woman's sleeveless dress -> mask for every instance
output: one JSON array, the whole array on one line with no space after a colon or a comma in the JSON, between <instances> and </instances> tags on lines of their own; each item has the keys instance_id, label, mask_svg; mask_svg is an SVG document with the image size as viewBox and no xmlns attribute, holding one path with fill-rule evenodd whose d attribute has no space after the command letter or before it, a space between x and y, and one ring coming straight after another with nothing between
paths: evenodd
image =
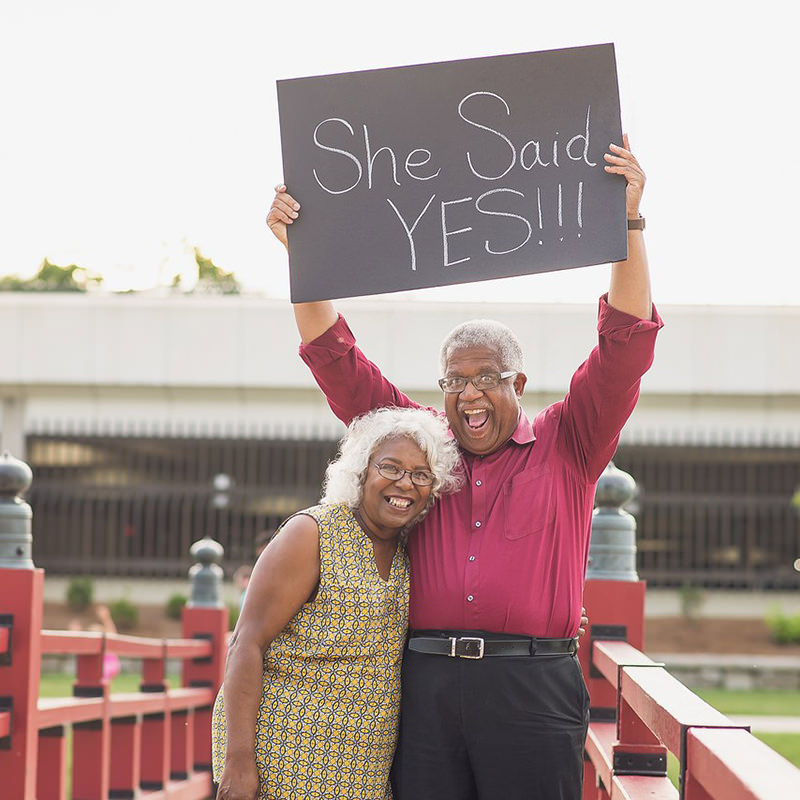
<instances>
[{"instance_id":1,"label":"woman's sleeveless dress","mask_svg":"<svg viewBox=\"0 0 800 800\"><path fill-rule=\"evenodd\" d=\"M261 781L261 798L272 800L385 800L392 797L387 780L396 744L400 694L400 668L407 627L408 591L408 568L404 548L399 546L392 563L389 579L384 581L377 571L371 542L346 506L315 506L302 512L316 519L320 533L320 581L315 599L305 605L270 645L264 659L263 694L258 712L255 755ZM226 732L222 691L214 707L212 734L214 778L218 780L222 771Z\"/></svg>"}]
</instances>

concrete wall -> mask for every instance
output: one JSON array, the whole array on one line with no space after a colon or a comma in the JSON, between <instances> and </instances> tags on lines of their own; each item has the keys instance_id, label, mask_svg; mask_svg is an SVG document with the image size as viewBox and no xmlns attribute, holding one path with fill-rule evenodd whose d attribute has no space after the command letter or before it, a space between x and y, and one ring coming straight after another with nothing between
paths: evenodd
<instances>
[{"instance_id":1,"label":"concrete wall","mask_svg":"<svg viewBox=\"0 0 800 800\"><path fill-rule=\"evenodd\" d=\"M133 295L41 295L0 293L0 307L7 346L0 364L3 442L17 451L21 431L44 429L70 421L78 428L97 425L126 429L215 430L269 434L289 429L310 435L337 435L340 430L296 353L298 340L289 303L255 297L160 297ZM722 307L672 306L659 309L667 325L660 335L655 366L643 381L642 399L624 435L629 440L645 442L727 440L742 442L800 442L800 372L797 352L800 339L800 307ZM363 348L391 380L421 402L441 405L435 381L439 375L438 344L449 329L463 320L478 316L499 319L513 328L525 346L529 382L524 402L530 414L563 395L573 371L595 343L595 306L561 304L447 304L391 298L339 302Z\"/></svg>"}]
</instances>

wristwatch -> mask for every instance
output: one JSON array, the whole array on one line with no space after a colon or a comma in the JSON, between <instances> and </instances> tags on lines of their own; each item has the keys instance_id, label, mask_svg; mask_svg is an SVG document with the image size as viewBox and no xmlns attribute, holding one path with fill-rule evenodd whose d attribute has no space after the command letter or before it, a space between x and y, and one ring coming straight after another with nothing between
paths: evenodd
<instances>
[{"instance_id":1,"label":"wristwatch","mask_svg":"<svg viewBox=\"0 0 800 800\"><path fill-rule=\"evenodd\" d=\"M627 226L628 230L636 230L645 231L645 219L642 215L637 218L633 219L627 219Z\"/></svg>"}]
</instances>

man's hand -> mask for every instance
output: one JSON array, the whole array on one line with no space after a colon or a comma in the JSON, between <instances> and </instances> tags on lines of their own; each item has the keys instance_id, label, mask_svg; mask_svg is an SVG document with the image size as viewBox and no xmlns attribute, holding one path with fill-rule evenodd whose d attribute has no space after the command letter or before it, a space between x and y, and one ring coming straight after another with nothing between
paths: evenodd
<instances>
[{"instance_id":1,"label":"man's hand","mask_svg":"<svg viewBox=\"0 0 800 800\"><path fill-rule=\"evenodd\" d=\"M253 757L226 757L225 763L219 784L216 800L257 800L259 793L260 783L257 768Z\"/></svg>"},{"instance_id":2,"label":"man's hand","mask_svg":"<svg viewBox=\"0 0 800 800\"><path fill-rule=\"evenodd\" d=\"M294 198L287 193L285 185L280 184L275 187L276 193L266 219L267 225L279 241L288 249L287 226L297 219L300 205Z\"/></svg>"},{"instance_id":3,"label":"man's hand","mask_svg":"<svg viewBox=\"0 0 800 800\"><path fill-rule=\"evenodd\" d=\"M630 150L629 140L627 134L623 134L623 147L613 144L609 145L613 154L605 154L604 158L608 163L605 167L605 171L610 173L624 175L627 181L626 192L626 212L629 219L637 218L640 213L640 208L646 176L643 170Z\"/></svg>"},{"instance_id":4,"label":"man's hand","mask_svg":"<svg viewBox=\"0 0 800 800\"><path fill-rule=\"evenodd\" d=\"M578 636L581 637L585 635L588 626L589 620L584 606L581 610L581 614L580 625L578 631Z\"/></svg>"},{"instance_id":5,"label":"man's hand","mask_svg":"<svg viewBox=\"0 0 800 800\"><path fill-rule=\"evenodd\" d=\"M580 625L577 634L579 640L577 644L578 649L580 646L580 638L586 634L586 630L588 626L589 620L584 606L581 610L581 614Z\"/></svg>"}]
</instances>

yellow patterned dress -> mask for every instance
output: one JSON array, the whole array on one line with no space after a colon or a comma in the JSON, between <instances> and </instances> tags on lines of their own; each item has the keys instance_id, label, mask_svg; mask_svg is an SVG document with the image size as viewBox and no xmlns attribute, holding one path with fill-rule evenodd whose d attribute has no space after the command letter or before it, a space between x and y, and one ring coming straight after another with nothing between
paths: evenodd
<instances>
[{"instance_id":1,"label":"yellow patterned dress","mask_svg":"<svg viewBox=\"0 0 800 800\"><path fill-rule=\"evenodd\" d=\"M371 542L346 506L315 506L302 512L316 519L320 533L320 579L316 597L300 610L273 642L264 657L263 694L258 711L255 755L261 782L260 798L264 800L389 800L388 776L396 743L400 694L400 667L407 626L408 570L404 548L399 547L392 563L389 578L385 582L378 573ZM218 780L222 771L226 731L222 691L214 707L212 734L214 778Z\"/></svg>"}]
</instances>

